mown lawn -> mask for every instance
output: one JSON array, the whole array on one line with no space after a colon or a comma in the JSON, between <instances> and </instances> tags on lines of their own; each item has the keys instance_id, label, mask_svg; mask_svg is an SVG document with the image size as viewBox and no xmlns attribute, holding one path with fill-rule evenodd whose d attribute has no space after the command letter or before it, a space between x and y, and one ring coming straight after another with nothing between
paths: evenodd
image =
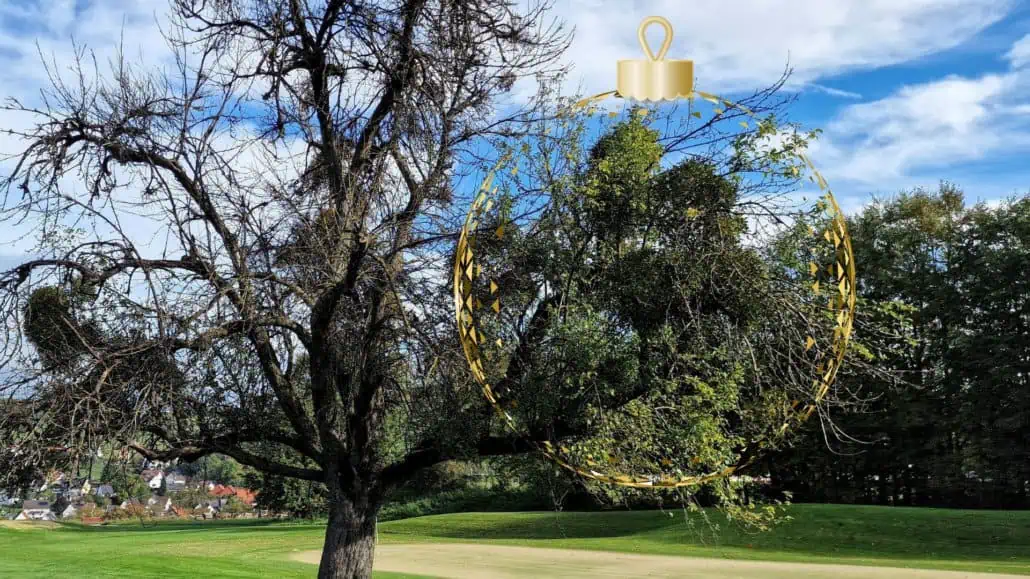
<instances>
[{"instance_id":1,"label":"mown lawn","mask_svg":"<svg viewBox=\"0 0 1030 579\"><path fill-rule=\"evenodd\" d=\"M817 505L794 505L789 512L793 519L766 533L748 534L715 514L707 524L698 517L687 519L682 511L571 513L472 513L430 516L380 524L380 542L462 541L661 554L787 561L829 562L1030 574L1030 512L970 511ZM0 527L0 577L39 578L65 575L86 578L113 577L197 578L313 577L314 567L288 560L290 553L320 548L323 529L319 524L279 524L240 522L158 524L144 529L129 525L87 529L75 526L26 530ZM399 575L379 574L383 579L396 579Z\"/></svg>"},{"instance_id":2,"label":"mown lawn","mask_svg":"<svg viewBox=\"0 0 1030 579\"><path fill-rule=\"evenodd\" d=\"M188 523L160 523L144 528L127 524L97 528L85 528L75 525L63 525L53 529L16 529L0 526L0 578L37 579L54 577L97 578L157 578L180 579L216 578L309 578L314 576L314 566L288 560L290 552L320 548L324 528L317 524L276 524L241 521ZM415 576L379 573L377 579L415 579Z\"/></svg>"}]
</instances>

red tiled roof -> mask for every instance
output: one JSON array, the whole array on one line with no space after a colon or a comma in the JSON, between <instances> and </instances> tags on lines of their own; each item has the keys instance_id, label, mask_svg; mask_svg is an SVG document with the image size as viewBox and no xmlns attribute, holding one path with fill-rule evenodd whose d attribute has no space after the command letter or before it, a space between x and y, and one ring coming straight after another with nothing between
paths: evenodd
<instances>
[{"instance_id":1,"label":"red tiled roof","mask_svg":"<svg viewBox=\"0 0 1030 579\"><path fill-rule=\"evenodd\" d=\"M242 488L238 488L234 494L239 498L241 502L251 505L256 503L256 492L249 489Z\"/></svg>"},{"instance_id":2,"label":"red tiled roof","mask_svg":"<svg viewBox=\"0 0 1030 579\"><path fill-rule=\"evenodd\" d=\"M235 490L232 486L228 486L217 484L210 492L210 494L216 497L230 496L235 494Z\"/></svg>"},{"instance_id":3,"label":"red tiled roof","mask_svg":"<svg viewBox=\"0 0 1030 579\"><path fill-rule=\"evenodd\" d=\"M246 488L223 485L219 484L214 487L210 493L213 497L221 498L235 496L242 502L248 504L254 504L256 501L256 492Z\"/></svg>"}]
</instances>

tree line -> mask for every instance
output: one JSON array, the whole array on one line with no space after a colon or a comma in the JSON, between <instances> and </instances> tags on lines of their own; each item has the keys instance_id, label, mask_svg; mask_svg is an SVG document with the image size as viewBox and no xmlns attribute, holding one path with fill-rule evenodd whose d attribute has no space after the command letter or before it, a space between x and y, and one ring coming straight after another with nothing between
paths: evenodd
<instances>
[{"instance_id":1,"label":"tree line","mask_svg":"<svg viewBox=\"0 0 1030 579\"><path fill-rule=\"evenodd\" d=\"M859 404L809 423L794 444L764 461L779 490L791 490L795 500L806 501L955 507L1022 508L1030 506L1030 313L1030 197L1013 198L997 204L967 203L960 189L944 183L935 191L917 190L874 202L850 218L862 307L878 306L879 326L859 329L859 341L876 345L875 364L893 378L877 379L875 375L842 376L840 385L856 390Z\"/></svg>"}]
</instances>

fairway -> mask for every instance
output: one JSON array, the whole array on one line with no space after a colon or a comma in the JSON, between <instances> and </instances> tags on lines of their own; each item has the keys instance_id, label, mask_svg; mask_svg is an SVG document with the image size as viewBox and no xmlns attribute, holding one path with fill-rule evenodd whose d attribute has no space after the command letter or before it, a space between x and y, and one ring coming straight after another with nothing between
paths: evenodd
<instances>
[{"instance_id":1,"label":"fairway","mask_svg":"<svg viewBox=\"0 0 1030 579\"><path fill-rule=\"evenodd\" d=\"M1020 575L917 569L758 561L747 561L541 548L467 544L427 545L381 545L376 560L376 569L395 572L418 572L449 579L521 579L547 577L571 579L644 577L654 579L871 579L1022 579ZM297 560L317 565L321 555L320 550L297 554Z\"/></svg>"},{"instance_id":2,"label":"fairway","mask_svg":"<svg viewBox=\"0 0 1030 579\"><path fill-rule=\"evenodd\" d=\"M697 515L688 519L682 511L490 513L468 513L422 517L381 523L376 568L400 573L376 573L378 579L434 576L431 557L450 558L450 568L436 571L452 577L491 577L487 573L446 574L481 561L491 563L496 578L576 576L577 568L593 566L592 576L605 577L629 562L652 565L653 577L788 577L795 579L870 577L902 577L897 568L966 571L1030 576L1030 512L972 511L819 505L794 505L788 510L793 519L767 533L749 534L712 512L707 523ZM317 523L275 523L254 521L183 522L166 521L143 528L131 523L90 529L74 525L0 525L0 577L35 579L66 575L84 579L126 577L173 579L285 577L314 577L314 566L301 560L321 547L325 527ZM944 579L947 574L904 574L913 579ZM829 568L808 568L796 563L850 566ZM762 561L793 564L788 567L758 563ZM546 570L557 567L566 569L558 576ZM709 575L689 575L685 569ZM630 577L623 569L617 576ZM534 549L511 551L510 547Z\"/></svg>"}]
</instances>

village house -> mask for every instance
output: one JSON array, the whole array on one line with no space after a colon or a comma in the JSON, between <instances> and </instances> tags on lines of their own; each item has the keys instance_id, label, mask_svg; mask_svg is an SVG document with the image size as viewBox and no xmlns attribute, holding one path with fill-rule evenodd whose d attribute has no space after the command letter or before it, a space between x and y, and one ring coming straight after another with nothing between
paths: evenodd
<instances>
[{"instance_id":1,"label":"village house","mask_svg":"<svg viewBox=\"0 0 1030 579\"><path fill-rule=\"evenodd\" d=\"M173 493L182 491L186 489L188 480L186 476L176 473L169 473L165 475L165 485L167 492Z\"/></svg>"},{"instance_id":2,"label":"village house","mask_svg":"<svg viewBox=\"0 0 1030 579\"><path fill-rule=\"evenodd\" d=\"M211 519L218 515L218 508L219 507L215 506L220 504L220 499L215 501L209 501L204 503L197 509L201 515L205 519Z\"/></svg>"},{"instance_id":3,"label":"village house","mask_svg":"<svg viewBox=\"0 0 1030 579\"><path fill-rule=\"evenodd\" d=\"M97 497L108 498L113 497L115 493L112 485L108 484L100 484L96 486L95 494Z\"/></svg>"},{"instance_id":4,"label":"village house","mask_svg":"<svg viewBox=\"0 0 1030 579\"><path fill-rule=\"evenodd\" d=\"M146 506L150 508L156 512L165 513L171 509L172 501L170 497L152 496L146 500Z\"/></svg>"},{"instance_id":5,"label":"village house","mask_svg":"<svg viewBox=\"0 0 1030 579\"><path fill-rule=\"evenodd\" d=\"M141 462L141 469L147 469L160 470L169 467L170 463L166 461L155 460L151 460L144 458Z\"/></svg>"},{"instance_id":6,"label":"village house","mask_svg":"<svg viewBox=\"0 0 1030 579\"><path fill-rule=\"evenodd\" d=\"M84 503L70 503L60 512L60 517L64 519L73 518L77 516L80 510L87 505Z\"/></svg>"},{"instance_id":7,"label":"village house","mask_svg":"<svg viewBox=\"0 0 1030 579\"><path fill-rule=\"evenodd\" d=\"M152 490L156 490L160 488L164 478L164 474L161 470L153 469L149 469L142 471L141 476L143 479Z\"/></svg>"},{"instance_id":8,"label":"village house","mask_svg":"<svg viewBox=\"0 0 1030 579\"><path fill-rule=\"evenodd\" d=\"M157 518L166 516L170 510L170 505L166 510L161 503L155 503L157 504L150 505L146 507L149 512L150 516Z\"/></svg>"},{"instance_id":9,"label":"village house","mask_svg":"<svg viewBox=\"0 0 1030 579\"><path fill-rule=\"evenodd\" d=\"M170 498L155 495L148 498L144 501L134 499L124 500L117 508L125 509L131 506L140 506L148 510L153 515L159 516L168 512L172 507L172 502Z\"/></svg>"},{"instance_id":10,"label":"village house","mask_svg":"<svg viewBox=\"0 0 1030 579\"><path fill-rule=\"evenodd\" d=\"M89 494L93 489L92 484L87 480L80 480L74 481L62 486L59 494L68 500L72 502L78 501Z\"/></svg>"},{"instance_id":11,"label":"village house","mask_svg":"<svg viewBox=\"0 0 1030 579\"><path fill-rule=\"evenodd\" d=\"M233 496L237 498L243 503L252 506L256 506L256 492L240 487L228 486L219 484L210 489L210 494L217 498L227 499Z\"/></svg>"},{"instance_id":12,"label":"village house","mask_svg":"<svg viewBox=\"0 0 1030 579\"><path fill-rule=\"evenodd\" d=\"M128 499L122 501L116 508L122 509L126 509L132 506L146 506L144 503L137 499Z\"/></svg>"},{"instance_id":13,"label":"village house","mask_svg":"<svg viewBox=\"0 0 1030 579\"><path fill-rule=\"evenodd\" d=\"M15 520L50 521L56 520L56 515L52 512L50 503L46 501L36 501L28 500L23 502L21 512L15 518Z\"/></svg>"}]
</instances>

